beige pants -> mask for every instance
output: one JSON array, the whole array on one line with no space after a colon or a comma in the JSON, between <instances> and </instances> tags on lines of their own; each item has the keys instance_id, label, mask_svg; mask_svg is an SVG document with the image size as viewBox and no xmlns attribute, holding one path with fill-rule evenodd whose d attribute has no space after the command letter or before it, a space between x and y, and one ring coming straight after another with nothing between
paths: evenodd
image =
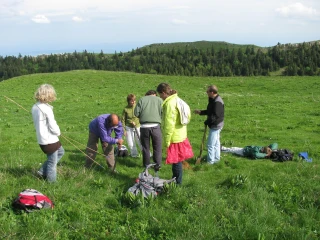
<instances>
[{"instance_id":1,"label":"beige pants","mask_svg":"<svg viewBox=\"0 0 320 240\"><path fill-rule=\"evenodd\" d=\"M85 166L89 168L92 166L96 157L97 149L98 149L99 137L94 134L90 132L89 133L88 141L86 151L87 158L86 156L86 162ZM114 156L114 152L113 145L106 142L101 142L103 153L105 155L104 157L106 158L106 162L109 168L113 168L115 163Z\"/></svg>"}]
</instances>

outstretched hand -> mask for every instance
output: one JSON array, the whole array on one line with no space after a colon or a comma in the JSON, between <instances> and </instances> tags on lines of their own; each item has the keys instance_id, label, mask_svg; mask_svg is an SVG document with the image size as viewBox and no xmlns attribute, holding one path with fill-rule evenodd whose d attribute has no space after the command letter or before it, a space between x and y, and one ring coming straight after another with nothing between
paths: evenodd
<instances>
[{"instance_id":1,"label":"outstretched hand","mask_svg":"<svg viewBox=\"0 0 320 240\"><path fill-rule=\"evenodd\" d=\"M194 110L195 115L196 114L200 114L202 112L199 110Z\"/></svg>"}]
</instances>

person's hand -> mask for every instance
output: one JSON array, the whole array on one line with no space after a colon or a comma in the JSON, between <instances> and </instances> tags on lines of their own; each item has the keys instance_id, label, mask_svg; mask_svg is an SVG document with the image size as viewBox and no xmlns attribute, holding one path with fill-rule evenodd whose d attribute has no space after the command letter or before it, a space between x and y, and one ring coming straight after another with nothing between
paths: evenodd
<instances>
[{"instance_id":1,"label":"person's hand","mask_svg":"<svg viewBox=\"0 0 320 240\"><path fill-rule=\"evenodd\" d=\"M131 122L134 127L136 125L135 122Z\"/></svg>"},{"instance_id":2,"label":"person's hand","mask_svg":"<svg viewBox=\"0 0 320 240\"><path fill-rule=\"evenodd\" d=\"M196 114L200 114L202 112L199 110L194 110L195 115Z\"/></svg>"},{"instance_id":3,"label":"person's hand","mask_svg":"<svg viewBox=\"0 0 320 240\"><path fill-rule=\"evenodd\" d=\"M124 140L122 139L118 139L117 142L117 144L121 146L123 144Z\"/></svg>"},{"instance_id":4,"label":"person's hand","mask_svg":"<svg viewBox=\"0 0 320 240\"><path fill-rule=\"evenodd\" d=\"M127 133L128 132L124 131L124 136L127 137Z\"/></svg>"}]
</instances>

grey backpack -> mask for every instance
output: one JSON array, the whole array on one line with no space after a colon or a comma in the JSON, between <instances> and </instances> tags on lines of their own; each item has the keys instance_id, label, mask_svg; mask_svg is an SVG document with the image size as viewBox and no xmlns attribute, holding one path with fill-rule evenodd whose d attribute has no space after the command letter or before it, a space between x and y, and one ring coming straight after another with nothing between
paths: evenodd
<instances>
[{"instance_id":1,"label":"grey backpack","mask_svg":"<svg viewBox=\"0 0 320 240\"><path fill-rule=\"evenodd\" d=\"M150 174L149 175L148 169L152 167L156 166L156 164L149 164L142 173L139 174L139 176L136 180L136 182L133 186L128 189L128 193L129 192L136 196L137 195L141 193L145 198L149 197L151 195L152 197L156 197L159 193L163 191L164 187L165 184L169 184L171 183L175 184L176 182L175 178L169 179L171 180L160 179L158 176L154 177Z\"/></svg>"}]
</instances>

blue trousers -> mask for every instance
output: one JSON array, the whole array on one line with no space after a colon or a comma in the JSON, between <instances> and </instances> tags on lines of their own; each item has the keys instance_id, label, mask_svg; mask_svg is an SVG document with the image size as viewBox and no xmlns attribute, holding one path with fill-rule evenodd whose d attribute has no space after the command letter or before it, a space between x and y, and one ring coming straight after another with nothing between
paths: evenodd
<instances>
[{"instance_id":1,"label":"blue trousers","mask_svg":"<svg viewBox=\"0 0 320 240\"><path fill-rule=\"evenodd\" d=\"M220 133L222 129L210 129L208 139L207 145L208 153L207 159L208 163L212 164L216 163L220 161Z\"/></svg>"},{"instance_id":2,"label":"blue trousers","mask_svg":"<svg viewBox=\"0 0 320 240\"><path fill-rule=\"evenodd\" d=\"M60 160L64 154L65 151L64 150L62 146L59 149L53 153L49 154L47 154L47 161L43 163L43 164L39 170L38 173L40 174L48 180L48 182L55 182L57 178L57 164Z\"/></svg>"}]
</instances>

